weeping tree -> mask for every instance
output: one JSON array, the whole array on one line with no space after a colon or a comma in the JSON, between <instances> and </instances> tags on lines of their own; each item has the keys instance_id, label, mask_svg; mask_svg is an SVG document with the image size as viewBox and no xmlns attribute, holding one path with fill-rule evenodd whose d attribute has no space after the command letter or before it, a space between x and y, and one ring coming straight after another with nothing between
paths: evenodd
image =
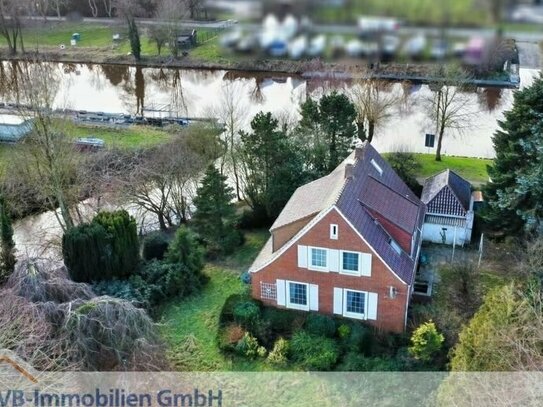
<instances>
[{"instance_id":1,"label":"weeping tree","mask_svg":"<svg viewBox=\"0 0 543 407\"><path fill-rule=\"evenodd\" d=\"M133 370L158 370L165 367L163 348L155 325L145 311L137 308L128 301L105 297L96 297L88 284L76 283L69 279L66 269L52 262L38 259L24 259L17 264L16 269L0 292L0 347L10 349L37 368L51 370L81 370L90 371Z\"/></svg>"},{"instance_id":2,"label":"weeping tree","mask_svg":"<svg viewBox=\"0 0 543 407\"><path fill-rule=\"evenodd\" d=\"M162 347L156 326L144 310L137 308L128 301L116 299L109 297L96 297L76 307L66 311L63 330L73 346L74 357L82 361L84 370L104 371L125 370L139 371L160 370L165 367Z\"/></svg>"}]
</instances>

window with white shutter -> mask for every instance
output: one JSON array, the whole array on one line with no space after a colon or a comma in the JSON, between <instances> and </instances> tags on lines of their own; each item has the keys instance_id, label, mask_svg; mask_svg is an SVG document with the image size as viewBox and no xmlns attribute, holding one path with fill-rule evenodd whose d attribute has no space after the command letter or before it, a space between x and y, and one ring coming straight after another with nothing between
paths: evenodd
<instances>
[{"instance_id":1,"label":"window with white shutter","mask_svg":"<svg viewBox=\"0 0 543 407\"><path fill-rule=\"evenodd\" d=\"M285 306L286 304L286 293L285 280L276 279L276 288L277 304L281 306Z\"/></svg>"},{"instance_id":2,"label":"window with white shutter","mask_svg":"<svg viewBox=\"0 0 543 407\"><path fill-rule=\"evenodd\" d=\"M308 253L307 246L302 245L298 245L298 267L303 268L307 268L307 263Z\"/></svg>"}]
</instances>

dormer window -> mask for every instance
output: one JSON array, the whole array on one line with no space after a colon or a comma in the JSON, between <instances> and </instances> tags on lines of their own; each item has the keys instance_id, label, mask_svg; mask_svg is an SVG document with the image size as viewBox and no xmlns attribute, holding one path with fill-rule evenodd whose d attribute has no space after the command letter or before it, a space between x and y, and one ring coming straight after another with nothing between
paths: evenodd
<instances>
[{"instance_id":1,"label":"dormer window","mask_svg":"<svg viewBox=\"0 0 543 407\"><path fill-rule=\"evenodd\" d=\"M389 243L390 245L397 254L400 255L402 250L398 243L395 240L391 239L390 238Z\"/></svg>"},{"instance_id":2,"label":"dormer window","mask_svg":"<svg viewBox=\"0 0 543 407\"><path fill-rule=\"evenodd\" d=\"M338 225L336 224L331 224L330 227L330 239L335 240L339 239L338 238Z\"/></svg>"},{"instance_id":3,"label":"dormer window","mask_svg":"<svg viewBox=\"0 0 543 407\"><path fill-rule=\"evenodd\" d=\"M377 163L374 159L370 159L372 160L370 161L372 165L376 170L381 176L383 174L383 170Z\"/></svg>"}]
</instances>

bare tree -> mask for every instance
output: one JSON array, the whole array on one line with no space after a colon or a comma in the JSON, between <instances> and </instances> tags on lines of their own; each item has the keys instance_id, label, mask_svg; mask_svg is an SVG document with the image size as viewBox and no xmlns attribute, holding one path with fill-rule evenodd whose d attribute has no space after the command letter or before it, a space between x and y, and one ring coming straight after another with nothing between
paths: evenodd
<instances>
[{"instance_id":1,"label":"bare tree","mask_svg":"<svg viewBox=\"0 0 543 407\"><path fill-rule=\"evenodd\" d=\"M431 95L424 97L423 104L427 117L436 128L437 140L436 154L435 161L441 161L441 152L445 133L452 130L461 133L472 125L473 119L477 112L472 99L465 89L469 83L470 77L469 75L455 67L442 67L440 72L436 73L436 80L429 86L432 91Z\"/></svg>"},{"instance_id":2,"label":"bare tree","mask_svg":"<svg viewBox=\"0 0 543 407\"><path fill-rule=\"evenodd\" d=\"M9 170L13 176L23 180L26 187L30 186L39 193L46 205L44 209L53 210L63 230L73 227L74 223L72 211L75 210L80 198L80 191L77 178L77 167L79 163L79 157L74 148L73 143L66 135L62 127L63 120L54 118L52 114L60 80L57 76L58 72L45 62L36 60L22 64L19 85L20 99L25 108L20 110L20 114L32 124L32 130L28 136L23 139L20 148L15 150ZM17 205L16 197L12 197L10 204Z\"/></svg>"},{"instance_id":3,"label":"bare tree","mask_svg":"<svg viewBox=\"0 0 543 407\"><path fill-rule=\"evenodd\" d=\"M357 110L357 117L358 137L362 140L367 140L371 143L377 129L389 119L393 113L393 109L399 105L401 96L395 92L392 84L373 79L366 79L354 84L350 89L350 97Z\"/></svg>"},{"instance_id":4,"label":"bare tree","mask_svg":"<svg viewBox=\"0 0 543 407\"><path fill-rule=\"evenodd\" d=\"M221 174L224 174L227 170L231 171L234 178L236 195L238 200L242 200L242 194L240 188L239 150L240 142L239 132L244 129L248 123L248 114L249 108L244 102L247 91L244 87L241 81L236 80L232 81L225 81L222 87L218 104L215 108L214 116L218 118L219 122L224 125L224 131L222 136L225 148L225 154L221 157L220 168Z\"/></svg>"},{"instance_id":5,"label":"bare tree","mask_svg":"<svg viewBox=\"0 0 543 407\"><path fill-rule=\"evenodd\" d=\"M120 176L120 182L122 186L122 192L129 202L147 212L154 214L157 218L160 229L164 230L182 222L186 222L190 216L190 203L196 191L196 183L199 176L205 167L205 161L199 156L190 150L184 140L178 138L172 142L152 149L144 153L138 160L134 160L130 170Z\"/></svg>"},{"instance_id":6,"label":"bare tree","mask_svg":"<svg viewBox=\"0 0 543 407\"><path fill-rule=\"evenodd\" d=\"M19 46L24 53L24 46L22 30L22 18L28 7L28 2L25 0L0 0L0 34L5 38L11 55L15 55L17 52L17 47Z\"/></svg>"}]
</instances>

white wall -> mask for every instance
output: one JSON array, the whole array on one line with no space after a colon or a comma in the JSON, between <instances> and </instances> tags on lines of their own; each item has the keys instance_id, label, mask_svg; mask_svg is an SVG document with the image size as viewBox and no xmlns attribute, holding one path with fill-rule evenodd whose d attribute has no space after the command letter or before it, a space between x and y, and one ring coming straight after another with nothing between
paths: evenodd
<instances>
[{"instance_id":1,"label":"white wall","mask_svg":"<svg viewBox=\"0 0 543 407\"><path fill-rule=\"evenodd\" d=\"M453 226L425 223L423 226L423 231L422 235L423 241L427 241L441 244L442 240L441 233L443 228L447 228L446 235L446 244L451 245L453 244L455 231ZM464 228L460 228L456 227L456 245L463 245L466 234L466 230Z\"/></svg>"}]
</instances>

